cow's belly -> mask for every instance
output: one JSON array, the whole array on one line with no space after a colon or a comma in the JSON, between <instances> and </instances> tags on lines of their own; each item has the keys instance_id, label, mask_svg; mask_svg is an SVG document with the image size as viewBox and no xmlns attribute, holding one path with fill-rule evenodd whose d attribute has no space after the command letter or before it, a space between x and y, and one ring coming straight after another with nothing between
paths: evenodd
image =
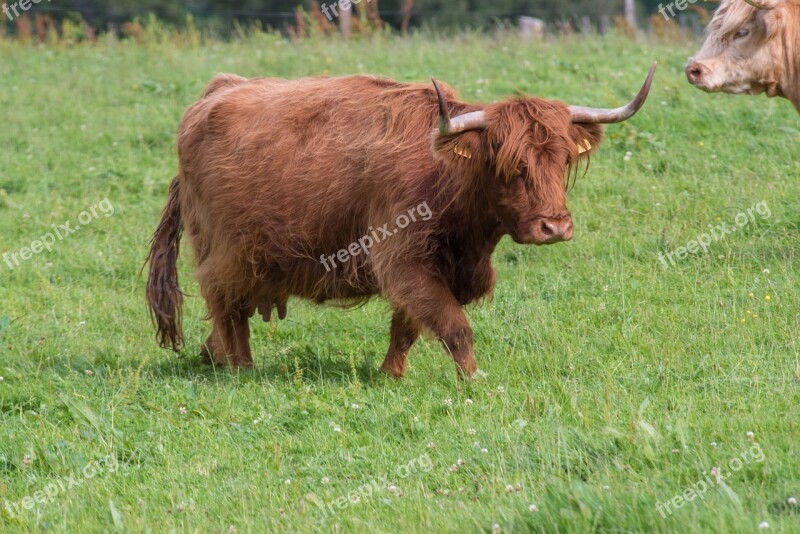
<instances>
[{"instance_id":1,"label":"cow's belly","mask_svg":"<svg viewBox=\"0 0 800 534\"><path fill-rule=\"evenodd\" d=\"M268 268L262 271L254 296L255 302L277 302L290 296L310 300L317 303L324 303L330 301L339 301L345 303L352 301L362 301L379 293L377 281L371 269L367 264L356 264L339 269L328 269L321 264L306 260L298 260L293 262L272 263Z\"/></svg>"}]
</instances>

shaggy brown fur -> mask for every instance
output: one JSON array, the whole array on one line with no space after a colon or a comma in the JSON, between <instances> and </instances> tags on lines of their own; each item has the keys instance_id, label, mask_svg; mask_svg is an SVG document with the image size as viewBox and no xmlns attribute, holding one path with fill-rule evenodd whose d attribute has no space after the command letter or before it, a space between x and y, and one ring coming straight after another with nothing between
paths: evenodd
<instances>
[{"instance_id":1,"label":"shaggy brown fur","mask_svg":"<svg viewBox=\"0 0 800 534\"><path fill-rule=\"evenodd\" d=\"M541 243L541 225L570 218L566 203L566 178L589 153L578 155L587 140L595 148L602 139L602 126L573 124L566 104L532 98L519 98L482 107L458 101L450 89L446 90L451 116L485 108L489 127L446 137L434 130L438 122L437 97L433 87L362 76L296 80L252 79L221 75L210 84L201 100L189 109L181 125L179 141L180 171L170 190L170 199L152 243L148 297L161 344L178 350L184 342L180 330L180 296L175 265L182 228L196 254L198 280L214 326L202 352L211 363L251 367L248 320L257 311L269 321L273 307L285 318L287 300L292 296L319 302L353 303L381 294L392 304L391 343L382 369L398 378L405 373L408 352L422 330L432 331L443 343L465 377L476 371L472 332L461 307L491 293L496 279L490 258L501 237L508 234L518 243ZM428 221L419 220L335 269L326 270L319 257L332 255L360 238L425 202L433 214Z\"/></svg>"}]
</instances>

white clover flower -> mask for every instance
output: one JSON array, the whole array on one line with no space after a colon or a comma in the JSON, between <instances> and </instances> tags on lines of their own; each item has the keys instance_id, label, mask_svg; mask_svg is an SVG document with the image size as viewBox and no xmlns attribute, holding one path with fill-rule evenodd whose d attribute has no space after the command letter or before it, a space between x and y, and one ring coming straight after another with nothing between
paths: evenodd
<instances>
[{"instance_id":1,"label":"white clover flower","mask_svg":"<svg viewBox=\"0 0 800 534\"><path fill-rule=\"evenodd\" d=\"M528 508L529 510L529 512L536 513L534 512L538 512L538 507L534 504L530 504Z\"/></svg>"},{"instance_id":2,"label":"white clover flower","mask_svg":"<svg viewBox=\"0 0 800 534\"><path fill-rule=\"evenodd\" d=\"M710 472L715 478L716 479L716 483L718 484L722 481L722 477L721 470L719 467L713 467Z\"/></svg>"}]
</instances>

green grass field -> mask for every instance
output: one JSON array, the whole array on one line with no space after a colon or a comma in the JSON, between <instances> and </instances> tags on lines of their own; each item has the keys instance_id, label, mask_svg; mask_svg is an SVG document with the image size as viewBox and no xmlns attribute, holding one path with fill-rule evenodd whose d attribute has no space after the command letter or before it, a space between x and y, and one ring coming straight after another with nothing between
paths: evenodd
<instances>
[{"instance_id":1,"label":"green grass field","mask_svg":"<svg viewBox=\"0 0 800 534\"><path fill-rule=\"evenodd\" d=\"M789 102L703 94L686 84L682 69L695 44L634 43L614 37L530 43L484 37L388 39L293 44L263 35L237 43L194 47L111 43L62 49L0 44L0 254L14 253L90 209L80 229L18 265L0 265L0 532L492 532L755 532L763 521L775 532L800 532L800 509L786 500L800 497L799 344L800 121ZM389 307L380 299L350 312L291 301L288 321L269 325L252 321L256 370L238 373L202 366L196 355L209 330L187 250L181 262L188 350L178 355L157 348L146 308L140 270L176 167L175 134L181 115L216 72L291 77L321 74L374 73L412 82L437 77L457 87L466 101L494 101L519 92L587 105L614 106L626 101L640 85L653 59L661 64L647 108L627 124L607 127L607 140L569 196L577 230L573 242L546 248L522 247L505 238L494 257L499 279L494 298L469 309L482 375L473 383L458 383L453 362L431 338L415 345L404 381L389 380L377 372L388 345ZM759 205L746 225L666 268L659 258Z\"/></svg>"}]
</instances>

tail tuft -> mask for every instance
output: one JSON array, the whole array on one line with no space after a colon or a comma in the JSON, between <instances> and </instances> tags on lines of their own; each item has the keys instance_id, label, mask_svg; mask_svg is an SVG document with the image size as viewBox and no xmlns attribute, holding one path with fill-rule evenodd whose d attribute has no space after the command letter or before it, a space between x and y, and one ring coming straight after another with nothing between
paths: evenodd
<instances>
[{"instance_id":1,"label":"tail tuft","mask_svg":"<svg viewBox=\"0 0 800 534\"><path fill-rule=\"evenodd\" d=\"M180 241L183 229L179 200L179 179L176 175L170 186L168 202L163 211L161 221L152 238L149 259L149 273L146 292L151 317L157 328L157 336L160 346L178 351L183 347L184 341L181 323L181 317L183 301L183 294L179 288L177 266Z\"/></svg>"}]
</instances>

